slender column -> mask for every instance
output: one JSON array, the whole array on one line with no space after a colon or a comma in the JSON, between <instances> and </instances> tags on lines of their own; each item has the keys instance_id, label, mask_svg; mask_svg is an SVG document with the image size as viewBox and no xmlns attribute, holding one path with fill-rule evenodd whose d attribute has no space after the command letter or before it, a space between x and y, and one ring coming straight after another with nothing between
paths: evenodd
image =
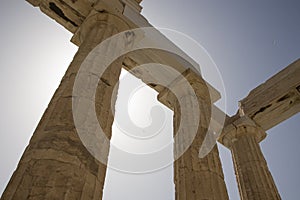
<instances>
[{"instance_id":1,"label":"slender column","mask_svg":"<svg viewBox=\"0 0 300 200\"><path fill-rule=\"evenodd\" d=\"M211 104L210 99L203 100L197 92L198 90L195 89L196 94L190 94L181 84L180 80L175 82L175 85L169 87L172 91L176 93L176 97L170 93L166 94L160 94L159 99L164 102L164 98L168 100L173 108L174 114L173 118L174 136L181 134L178 141L174 145L174 155L176 155L179 151L182 152L185 143L192 140L191 144L183 154L181 157L174 161L174 172L175 194L175 200L224 200L229 199L228 196L218 150L217 146L215 146L210 153L203 158L199 158L199 151L202 144L207 133L207 120L210 119L210 110ZM193 87L199 87L196 82L193 82ZM195 130L196 131L195 138L194 136L190 133ZM209 93L201 96L209 97ZM197 110L196 106L199 106L199 111L197 114ZM201 89L202 94L206 92ZM196 121L197 117L201 120ZM198 105L193 104L196 101ZM185 114L181 112L186 111ZM195 116L196 114L201 116Z\"/></svg>"},{"instance_id":2,"label":"slender column","mask_svg":"<svg viewBox=\"0 0 300 200\"><path fill-rule=\"evenodd\" d=\"M72 113L72 98L75 98L72 94L73 87L76 75L83 61L92 49L103 40L115 34L128 28L126 24L116 16L106 13L100 13L93 11L80 28L80 32L81 44L75 56L52 99L19 163L19 164L2 196L1 200L27 200L31 199L52 200L83 200L102 199L102 191L104 183L106 171L106 166L98 162L86 149L81 142L74 125ZM114 87L118 81L121 68L121 62L116 60L106 71L100 79L96 96L95 104L99 123L109 138L111 135L111 126L113 122L113 115L110 104L115 102L115 99L111 100Z\"/></svg>"},{"instance_id":3,"label":"slender column","mask_svg":"<svg viewBox=\"0 0 300 200\"><path fill-rule=\"evenodd\" d=\"M252 120L247 117L242 117L237 120L231 124L227 126L224 130L224 135L222 139L224 145L228 147L231 150L234 164L235 171L239 189L239 192L242 200L277 200L281 199L271 174L268 168L267 164L260 147L259 142L265 138L266 134L262 129L255 124Z\"/></svg>"},{"instance_id":4,"label":"slender column","mask_svg":"<svg viewBox=\"0 0 300 200\"><path fill-rule=\"evenodd\" d=\"M224 200L229 199L228 196L221 164L218 149L216 144L211 152L203 158L199 158L199 150L207 132L207 128L202 127L200 125L197 133L191 145L183 155L179 159L175 161L174 166L174 178L176 194L175 193L176 200L202 200L206 199L219 200ZM175 106L174 113L174 133L176 133L180 122L181 114L179 110L179 106ZM190 105L186 102L182 102L181 106L187 106ZM187 129L190 126L186 126Z\"/></svg>"}]
</instances>

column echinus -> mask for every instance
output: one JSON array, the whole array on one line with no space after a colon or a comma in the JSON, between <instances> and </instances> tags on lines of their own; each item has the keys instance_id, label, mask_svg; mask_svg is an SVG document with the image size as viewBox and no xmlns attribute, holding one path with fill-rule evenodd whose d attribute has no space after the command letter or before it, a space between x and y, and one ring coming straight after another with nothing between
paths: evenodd
<instances>
[{"instance_id":1,"label":"column echinus","mask_svg":"<svg viewBox=\"0 0 300 200\"><path fill-rule=\"evenodd\" d=\"M266 137L265 131L256 124L256 123L246 116L242 116L227 125L223 130L222 136L220 140L224 145L230 149L232 154L234 165L235 172L238 184L240 196L242 200L277 200L281 199L271 174L268 168L267 163L261 150L259 143L261 141Z\"/></svg>"},{"instance_id":2,"label":"column echinus","mask_svg":"<svg viewBox=\"0 0 300 200\"><path fill-rule=\"evenodd\" d=\"M75 127L72 114L72 98L77 98L72 95L72 91L75 79L81 64L94 47L107 38L117 33L128 29L128 26L118 17L105 12L101 13L92 11L80 28L79 32L81 40L81 44L76 54L53 97L30 141L11 179L2 196L1 200L24 200L32 199L51 200L55 199L64 200L83 200L102 199L103 188L106 172L106 165L102 164L91 155L80 140ZM117 85L122 64L120 58L110 66L99 80L97 89L95 106L98 119L100 124L109 139L111 135L111 128L113 121L113 112L110 104L115 102L115 99L111 100L114 87Z\"/></svg>"},{"instance_id":3,"label":"column echinus","mask_svg":"<svg viewBox=\"0 0 300 200\"><path fill-rule=\"evenodd\" d=\"M229 199L225 183L217 145L213 147L209 154L202 158L199 155L199 151L202 144L207 133L210 116L211 107L212 103L206 85L199 75L194 76L195 74L191 70L187 70L170 85L169 87L159 94L158 99L165 104L167 103L174 111L173 119L174 139L174 173L175 195L175 200L202 200L206 199L217 200L224 200ZM189 88L188 84L193 88Z\"/></svg>"}]
</instances>

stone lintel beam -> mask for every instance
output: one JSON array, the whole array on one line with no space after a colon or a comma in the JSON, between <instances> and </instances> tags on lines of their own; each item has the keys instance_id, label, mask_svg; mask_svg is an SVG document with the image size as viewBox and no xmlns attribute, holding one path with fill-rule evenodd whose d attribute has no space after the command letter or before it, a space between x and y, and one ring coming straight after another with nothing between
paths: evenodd
<instances>
[{"instance_id":1,"label":"stone lintel beam","mask_svg":"<svg viewBox=\"0 0 300 200\"><path fill-rule=\"evenodd\" d=\"M81 25L88 15L92 9L93 4L91 1L87 0L74 1L70 0L63 0L65 1L57 0L25 0L34 6L39 7L41 11L60 24L72 33L75 33L76 31Z\"/></svg>"},{"instance_id":2,"label":"stone lintel beam","mask_svg":"<svg viewBox=\"0 0 300 200\"><path fill-rule=\"evenodd\" d=\"M149 23L140 13L141 8L139 4L141 0L103 0L99 1L83 0L78 1L70 0L26 0L34 6L39 7L41 11L60 24L74 34L71 40L75 45L80 46L81 42L80 37L80 28L88 16L90 16L92 12L96 11L101 12L107 12L119 17L128 24L131 29L142 27L152 27ZM198 64L169 40L164 35L157 31L156 39L147 41L155 43L157 38L164 42L167 46L171 48L173 52L178 52L177 55L167 52L152 49L135 52L127 56L136 63L136 65L126 66L127 69L131 69L136 66L146 63L161 63L172 67L180 73L189 68L199 69ZM159 74L165 74L160 72Z\"/></svg>"},{"instance_id":3,"label":"stone lintel beam","mask_svg":"<svg viewBox=\"0 0 300 200\"><path fill-rule=\"evenodd\" d=\"M266 131L267 130L275 126L285 120L296 114L300 111L300 58L287 67L250 92L248 96L239 102L240 109L239 112L240 115L245 115L252 119L256 123Z\"/></svg>"},{"instance_id":4,"label":"stone lintel beam","mask_svg":"<svg viewBox=\"0 0 300 200\"><path fill-rule=\"evenodd\" d=\"M219 133L223 129L225 120L230 118L227 114L222 111L221 109L214 105L212 105L211 115L212 113L211 122L211 130L217 133ZM145 73L145 71L142 72L134 70L134 67L138 66L138 65L135 61L128 57L124 57L126 58L123 61L123 68L124 68L134 75L142 80L147 80L153 77L152 76L152 75ZM161 94L158 96L159 101L172 110L173 110L173 106L171 104L170 99L168 103L168 99L167 95L169 91L164 87L160 85L154 84L149 84L147 85L157 91L157 92ZM208 82L207 85L210 89L211 87L212 93L215 96L213 102L216 102L220 97L220 95ZM206 81L201 78L202 80L200 81Z\"/></svg>"},{"instance_id":5,"label":"stone lintel beam","mask_svg":"<svg viewBox=\"0 0 300 200\"><path fill-rule=\"evenodd\" d=\"M142 0L121 0L123 1L115 0L102 0L100 1L94 0L37 0L25 0L34 6L39 7L41 11L56 21L68 30L73 33L75 33L92 10L95 9L98 11L104 11L121 16L123 16L124 11L128 12L128 10L140 13L143 8L139 5ZM79 46L78 40L77 42L76 39L72 39L72 42Z\"/></svg>"}]
</instances>

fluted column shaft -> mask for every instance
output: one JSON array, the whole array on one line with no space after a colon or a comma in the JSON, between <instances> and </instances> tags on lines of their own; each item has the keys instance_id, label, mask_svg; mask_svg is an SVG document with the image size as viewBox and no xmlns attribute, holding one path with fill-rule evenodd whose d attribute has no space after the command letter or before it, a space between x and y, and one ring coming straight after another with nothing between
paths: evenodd
<instances>
[{"instance_id":1,"label":"fluted column shaft","mask_svg":"<svg viewBox=\"0 0 300 200\"><path fill-rule=\"evenodd\" d=\"M95 159L87 150L82 143L77 133L73 120L72 109L73 87L76 76L81 64L94 47L107 38L119 32L127 29L127 25L119 18L111 14L94 12L86 20L80 28L80 32L81 44L74 58L53 97L20 161L18 166L1 198L3 200L34 200L38 199L45 200L83 200L102 199L102 193L106 171L106 166ZM111 136L111 128L113 121L113 115L110 104L115 102L115 99L111 100L114 87L118 81L121 68L121 62L117 61L107 69L103 76L99 81L98 86L95 103L98 120L108 138Z\"/></svg>"},{"instance_id":2,"label":"fluted column shaft","mask_svg":"<svg viewBox=\"0 0 300 200\"><path fill-rule=\"evenodd\" d=\"M223 139L227 147L229 147L232 153L233 161L240 194L242 200L277 200L281 199L271 174L268 168L267 163L261 150L259 143L265 136L265 132L253 122L249 118L243 117L245 118L241 118L235 122L233 127L230 132L225 133L225 139Z\"/></svg>"},{"instance_id":3,"label":"fluted column shaft","mask_svg":"<svg viewBox=\"0 0 300 200\"><path fill-rule=\"evenodd\" d=\"M174 133L174 137L179 134L183 134L174 146L174 156L180 151L183 151L184 145L188 141L190 141L192 136L191 131L195 131L194 127L196 126L196 133L190 145L183 154L183 155L176 160L175 159L174 166L175 200L224 200L229 199L228 196L218 150L217 146L215 145L211 152L203 158L199 158L199 151L202 144L207 133L207 129L203 125L206 120L210 118L209 108L211 105L209 100L202 101L198 96L187 93L184 92L187 90L179 85L180 86L174 86L173 90L178 90L176 97L171 98L174 112L173 121ZM199 109L200 113L195 112L197 109L194 104L196 100L199 104ZM181 113L184 109L188 113ZM196 122L197 117L201 121ZM196 113L201 116L195 116Z\"/></svg>"}]
</instances>

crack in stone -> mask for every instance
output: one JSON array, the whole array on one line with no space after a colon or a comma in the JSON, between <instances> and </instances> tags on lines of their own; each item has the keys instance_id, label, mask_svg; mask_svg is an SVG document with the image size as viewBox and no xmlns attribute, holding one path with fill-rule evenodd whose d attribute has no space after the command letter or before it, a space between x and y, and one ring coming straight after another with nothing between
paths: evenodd
<instances>
[{"instance_id":1,"label":"crack in stone","mask_svg":"<svg viewBox=\"0 0 300 200\"><path fill-rule=\"evenodd\" d=\"M261 108L255 113L254 114L252 118L253 118L258 114L263 112L268 108L272 106L272 104L270 104L266 106Z\"/></svg>"}]
</instances>

